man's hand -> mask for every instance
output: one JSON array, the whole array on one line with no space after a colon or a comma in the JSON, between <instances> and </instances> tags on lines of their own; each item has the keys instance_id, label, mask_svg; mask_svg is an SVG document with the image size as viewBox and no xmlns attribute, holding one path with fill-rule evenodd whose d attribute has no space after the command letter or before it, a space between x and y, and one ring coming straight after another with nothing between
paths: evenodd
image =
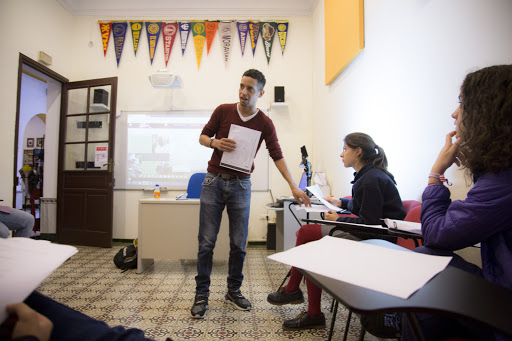
<instances>
[{"instance_id":1,"label":"man's hand","mask_svg":"<svg viewBox=\"0 0 512 341\"><path fill-rule=\"evenodd\" d=\"M12 333L12 338L14 339L25 336L35 336L41 341L48 341L50 338L51 332L53 328L53 324L49 319L32 309L24 303L8 304L6 309L9 314L18 317Z\"/></svg>"},{"instance_id":2,"label":"man's hand","mask_svg":"<svg viewBox=\"0 0 512 341\"><path fill-rule=\"evenodd\" d=\"M337 221L337 220L339 217L339 215L335 212L331 210L328 210L330 211L324 213L325 217L326 220L333 221Z\"/></svg>"},{"instance_id":3,"label":"man's hand","mask_svg":"<svg viewBox=\"0 0 512 341\"><path fill-rule=\"evenodd\" d=\"M295 188L292 188L292 194L295 199L296 199L299 206L302 206L303 203L306 207L310 207L311 205L310 199L306 194L305 192L301 190L297 187L293 187Z\"/></svg>"},{"instance_id":4,"label":"man's hand","mask_svg":"<svg viewBox=\"0 0 512 341\"><path fill-rule=\"evenodd\" d=\"M456 138L455 142L452 143L452 138L456 135L456 131L452 131L446 135L446 139L445 144L441 150L437 159L435 163L432 168L431 172L435 173L442 174L454 163L460 166L459 161L456 156L458 148L461 143L460 138Z\"/></svg>"},{"instance_id":5,"label":"man's hand","mask_svg":"<svg viewBox=\"0 0 512 341\"><path fill-rule=\"evenodd\" d=\"M226 152L231 152L235 150L236 148L236 141L231 139L225 138L221 138L223 139L215 139L212 144L213 147L221 151Z\"/></svg>"}]
</instances>

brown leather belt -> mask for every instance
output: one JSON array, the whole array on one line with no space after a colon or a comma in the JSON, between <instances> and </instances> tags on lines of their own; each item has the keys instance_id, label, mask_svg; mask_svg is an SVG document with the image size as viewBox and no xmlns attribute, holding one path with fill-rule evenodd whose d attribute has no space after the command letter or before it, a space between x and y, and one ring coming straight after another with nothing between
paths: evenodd
<instances>
[{"instance_id":1,"label":"brown leather belt","mask_svg":"<svg viewBox=\"0 0 512 341\"><path fill-rule=\"evenodd\" d=\"M250 175L241 175L243 176L237 175L239 176L226 173L211 173L214 174L216 176L221 178L225 180L238 179L245 179L250 178Z\"/></svg>"}]
</instances>

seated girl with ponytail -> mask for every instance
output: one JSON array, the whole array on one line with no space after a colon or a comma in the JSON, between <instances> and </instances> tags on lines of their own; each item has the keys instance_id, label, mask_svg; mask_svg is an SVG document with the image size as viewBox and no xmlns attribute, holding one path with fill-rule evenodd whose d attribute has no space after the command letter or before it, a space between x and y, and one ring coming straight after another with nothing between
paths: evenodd
<instances>
[{"instance_id":1,"label":"seated girl with ponytail","mask_svg":"<svg viewBox=\"0 0 512 341\"><path fill-rule=\"evenodd\" d=\"M406 214L393 176L387 169L387 159L383 149L377 145L369 135L362 133L351 133L345 137L343 151L340 156L346 168L350 167L355 170L352 191L352 199L326 199L332 204L352 212L356 217L341 217L334 211L326 212L326 220L364 224L381 225L381 218L388 218L402 220ZM300 313L296 318L283 322L283 328L292 330L314 328L321 328L325 326L325 317L320 308L321 290L306 277L306 282L308 294L308 311ZM304 298L299 286L303 276L298 270L292 267L290 278L287 285L276 292L268 295L267 301L273 305L296 304L304 302ZM332 226L312 224L302 226L297 233L296 246L320 239L328 234ZM359 241L370 237L355 233L339 232L334 236Z\"/></svg>"}]
</instances>

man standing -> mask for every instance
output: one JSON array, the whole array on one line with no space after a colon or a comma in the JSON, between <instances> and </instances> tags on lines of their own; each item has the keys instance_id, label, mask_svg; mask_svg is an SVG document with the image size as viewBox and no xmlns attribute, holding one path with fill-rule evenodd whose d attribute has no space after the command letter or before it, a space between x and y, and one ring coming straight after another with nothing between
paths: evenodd
<instances>
[{"instance_id":1,"label":"man standing","mask_svg":"<svg viewBox=\"0 0 512 341\"><path fill-rule=\"evenodd\" d=\"M258 145L258 151L264 139L269 153L278 169L291 188L292 194L299 204L311 205L307 195L297 187L284 160L273 123L269 117L256 107L257 100L264 94L265 78L261 72L251 68L242 75L239 91L239 103L221 105L215 109L209 121L203 129L199 139L201 145L214 149L208 165L208 172L204 181L200 198L200 220L198 241L199 245L197 262L196 293L191 312L192 318L204 318L208 309L208 301L213 252L220 226L223 209L227 207L229 222L230 250L227 284L228 291L224 299L236 308L242 310L250 310L251 303L240 293L243 278L242 270L246 252L245 248L248 231L248 223L250 211L251 189L250 175L220 166L221 158L224 152L233 152L236 148L236 141L227 138L232 124L259 131L261 134Z\"/></svg>"}]
</instances>

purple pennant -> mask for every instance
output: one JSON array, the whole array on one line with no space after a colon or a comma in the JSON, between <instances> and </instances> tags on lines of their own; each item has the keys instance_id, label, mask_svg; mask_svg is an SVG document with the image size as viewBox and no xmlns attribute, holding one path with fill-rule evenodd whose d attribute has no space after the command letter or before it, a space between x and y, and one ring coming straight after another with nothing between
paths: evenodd
<instances>
[{"instance_id":1,"label":"purple pennant","mask_svg":"<svg viewBox=\"0 0 512 341\"><path fill-rule=\"evenodd\" d=\"M120 59L122 54L123 47L124 45L127 28L127 22L115 22L112 24L112 28L114 40L115 51L117 62L117 66L119 66Z\"/></svg>"},{"instance_id":2,"label":"purple pennant","mask_svg":"<svg viewBox=\"0 0 512 341\"><path fill-rule=\"evenodd\" d=\"M152 65L155 52L160 34L162 22L146 22L145 21L148 40L150 59Z\"/></svg>"},{"instance_id":3,"label":"purple pennant","mask_svg":"<svg viewBox=\"0 0 512 341\"><path fill-rule=\"evenodd\" d=\"M183 56L187 45L188 37L190 32L191 26L189 22L180 22L179 25L180 38L181 42L182 56Z\"/></svg>"},{"instance_id":4,"label":"purple pennant","mask_svg":"<svg viewBox=\"0 0 512 341\"><path fill-rule=\"evenodd\" d=\"M242 56L244 55L245 46L247 41L249 27L248 22L237 22L237 26L238 30L240 43Z\"/></svg>"}]
</instances>

